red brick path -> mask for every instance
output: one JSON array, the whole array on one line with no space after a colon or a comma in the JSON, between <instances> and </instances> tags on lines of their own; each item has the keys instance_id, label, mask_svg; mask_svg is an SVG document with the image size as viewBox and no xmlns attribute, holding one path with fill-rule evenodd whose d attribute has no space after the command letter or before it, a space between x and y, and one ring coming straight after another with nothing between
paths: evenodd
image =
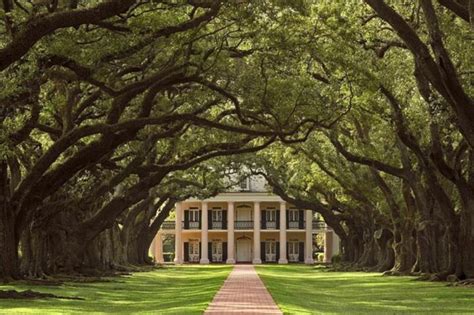
<instances>
[{"instance_id":1,"label":"red brick path","mask_svg":"<svg viewBox=\"0 0 474 315\"><path fill-rule=\"evenodd\" d=\"M236 265L231 273L205 312L206 314L282 314L256 272L252 265Z\"/></svg>"}]
</instances>

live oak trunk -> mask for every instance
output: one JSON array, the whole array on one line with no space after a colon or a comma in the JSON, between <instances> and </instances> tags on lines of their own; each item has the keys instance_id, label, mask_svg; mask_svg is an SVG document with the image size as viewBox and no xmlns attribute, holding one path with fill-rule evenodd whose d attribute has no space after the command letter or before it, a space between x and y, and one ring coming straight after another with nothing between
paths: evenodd
<instances>
[{"instance_id":1,"label":"live oak trunk","mask_svg":"<svg viewBox=\"0 0 474 315\"><path fill-rule=\"evenodd\" d=\"M392 270L398 272L405 273L410 271L414 265L416 260L415 243L412 233L409 230L408 233L396 233L395 238L393 244L393 248L395 256L395 261Z\"/></svg>"},{"instance_id":2,"label":"live oak trunk","mask_svg":"<svg viewBox=\"0 0 474 315\"><path fill-rule=\"evenodd\" d=\"M456 271L463 278L474 278L474 209L474 195L469 195L467 194L462 197L463 209L461 213L460 227L459 232L459 246L461 253L461 265L460 263L461 270Z\"/></svg>"},{"instance_id":3,"label":"live oak trunk","mask_svg":"<svg viewBox=\"0 0 474 315\"><path fill-rule=\"evenodd\" d=\"M374 269L377 271L382 272L387 271L393 268L395 261L395 256L392 245L393 243L393 233L389 229L383 228L375 232L374 236L377 244L379 253L378 262Z\"/></svg>"},{"instance_id":4,"label":"live oak trunk","mask_svg":"<svg viewBox=\"0 0 474 315\"><path fill-rule=\"evenodd\" d=\"M4 160L0 160L0 279L6 282L11 280L20 278L18 255L18 243L16 240L14 230L14 217L12 209L9 206L9 188L8 177L7 162Z\"/></svg>"}]
</instances>

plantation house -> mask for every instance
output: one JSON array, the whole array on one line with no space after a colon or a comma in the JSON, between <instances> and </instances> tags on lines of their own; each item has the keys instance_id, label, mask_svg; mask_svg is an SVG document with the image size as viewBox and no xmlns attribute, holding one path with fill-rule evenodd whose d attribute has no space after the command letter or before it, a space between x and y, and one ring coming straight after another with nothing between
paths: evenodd
<instances>
[{"instance_id":1,"label":"plantation house","mask_svg":"<svg viewBox=\"0 0 474 315\"><path fill-rule=\"evenodd\" d=\"M333 230L315 216L311 210L297 209L283 200L279 197L268 192L266 183L263 177L255 176L246 180L229 192L222 193L212 198L201 200L191 198L175 205L175 221L165 221L153 242L151 248L152 253L158 263L164 263L163 246L163 240L174 236L174 263L179 264L190 262L203 264L214 263L227 263L231 264L243 262L257 264L275 262L283 264L290 262L303 262L307 264L314 264L314 236L319 233L324 233L324 261L329 262L334 254L339 254L339 239Z\"/></svg>"}]
</instances>

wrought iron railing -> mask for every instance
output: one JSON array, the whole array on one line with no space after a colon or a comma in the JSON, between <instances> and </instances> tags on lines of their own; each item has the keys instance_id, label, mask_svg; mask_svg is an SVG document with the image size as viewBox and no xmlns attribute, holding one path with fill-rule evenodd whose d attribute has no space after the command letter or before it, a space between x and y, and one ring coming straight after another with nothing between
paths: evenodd
<instances>
[{"instance_id":1,"label":"wrought iron railing","mask_svg":"<svg viewBox=\"0 0 474 315\"><path fill-rule=\"evenodd\" d=\"M253 221L235 221L234 227L236 230L249 229L253 229ZM175 221L164 221L161 226L161 229L166 230L174 230L176 227ZM313 230L325 229L330 228L326 226L325 221L313 221L312 226ZM212 229L223 229L224 225L222 221L212 221ZM264 224L266 229L276 229L276 222L272 221L268 221ZM299 229L299 222L293 221L288 222L289 229ZM199 229L199 222L189 222L189 229ZM181 224L184 226L184 223Z\"/></svg>"},{"instance_id":2,"label":"wrought iron railing","mask_svg":"<svg viewBox=\"0 0 474 315\"><path fill-rule=\"evenodd\" d=\"M223 225L224 226L222 221L212 221L212 223L210 227L210 229L223 229Z\"/></svg>"},{"instance_id":3,"label":"wrought iron railing","mask_svg":"<svg viewBox=\"0 0 474 315\"><path fill-rule=\"evenodd\" d=\"M277 258L276 260L276 254L266 254L265 256L266 262L276 262Z\"/></svg>"},{"instance_id":4,"label":"wrought iron railing","mask_svg":"<svg viewBox=\"0 0 474 315\"><path fill-rule=\"evenodd\" d=\"M298 221L289 221L288 224L289 229L299 229L300 227L300 222Z\"/></svg>"},{"instance_id":5,"label":"wrought iron railing","mask_svg":"<svg viewBox=\"0 0 474 315\"><path fill-rule=\"evenodd\" d=\"M164 221L161 226L161 229L170 230L175 229L175 221Z\"/></svg>"},{"instance_id":6,"label":"wrought iron railing","mask_svg":"<svg viewBox=\"0 0 474 315\"><path fill-rule=\"evenodd\" d=\"M249 229L253 229L253 221L235 221L235 222L234 226L235 230L242 230Z\"/></svg>"},{"instance_id":7,"label":"wrought iron railing","mask_svg":"<svg viewBox=\"0 0 474 315\"><path fill-rule=\"evenodd\" d=\"M277 224L276 221L266 221L264 227L266 229L275 229L277 228Z\"/></svg>"},{"instance_id":8,"label":"wrought iron railing","mask_svg":"<svg viewBox=\"0 0 474 315\"><path fill-rule=\"evenodd\" d=\"M200 222L198 221L190 221L189 224L189 229L200 229Z\"/></svg>"}]
</instances>

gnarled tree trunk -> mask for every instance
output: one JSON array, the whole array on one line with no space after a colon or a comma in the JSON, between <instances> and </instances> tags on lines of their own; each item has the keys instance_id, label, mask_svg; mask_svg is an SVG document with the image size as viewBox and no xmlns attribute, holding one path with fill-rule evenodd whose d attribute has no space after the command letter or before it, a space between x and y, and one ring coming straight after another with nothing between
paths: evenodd
<instances>
[{"instance_id":1,"label":"gnarled tree trunk","mask_svg":"<svg viewBox=\"0 0 474 315\"><path fill-rule=\"evenodd\" d=\"M0 279L6 282L11 280L20 278L18 255L18 243L16 240L14 230L14 215L12 210L9 206L9 188L8 177L7 162L4 160L0 160Z\"/></svg>"}]
</instances>

